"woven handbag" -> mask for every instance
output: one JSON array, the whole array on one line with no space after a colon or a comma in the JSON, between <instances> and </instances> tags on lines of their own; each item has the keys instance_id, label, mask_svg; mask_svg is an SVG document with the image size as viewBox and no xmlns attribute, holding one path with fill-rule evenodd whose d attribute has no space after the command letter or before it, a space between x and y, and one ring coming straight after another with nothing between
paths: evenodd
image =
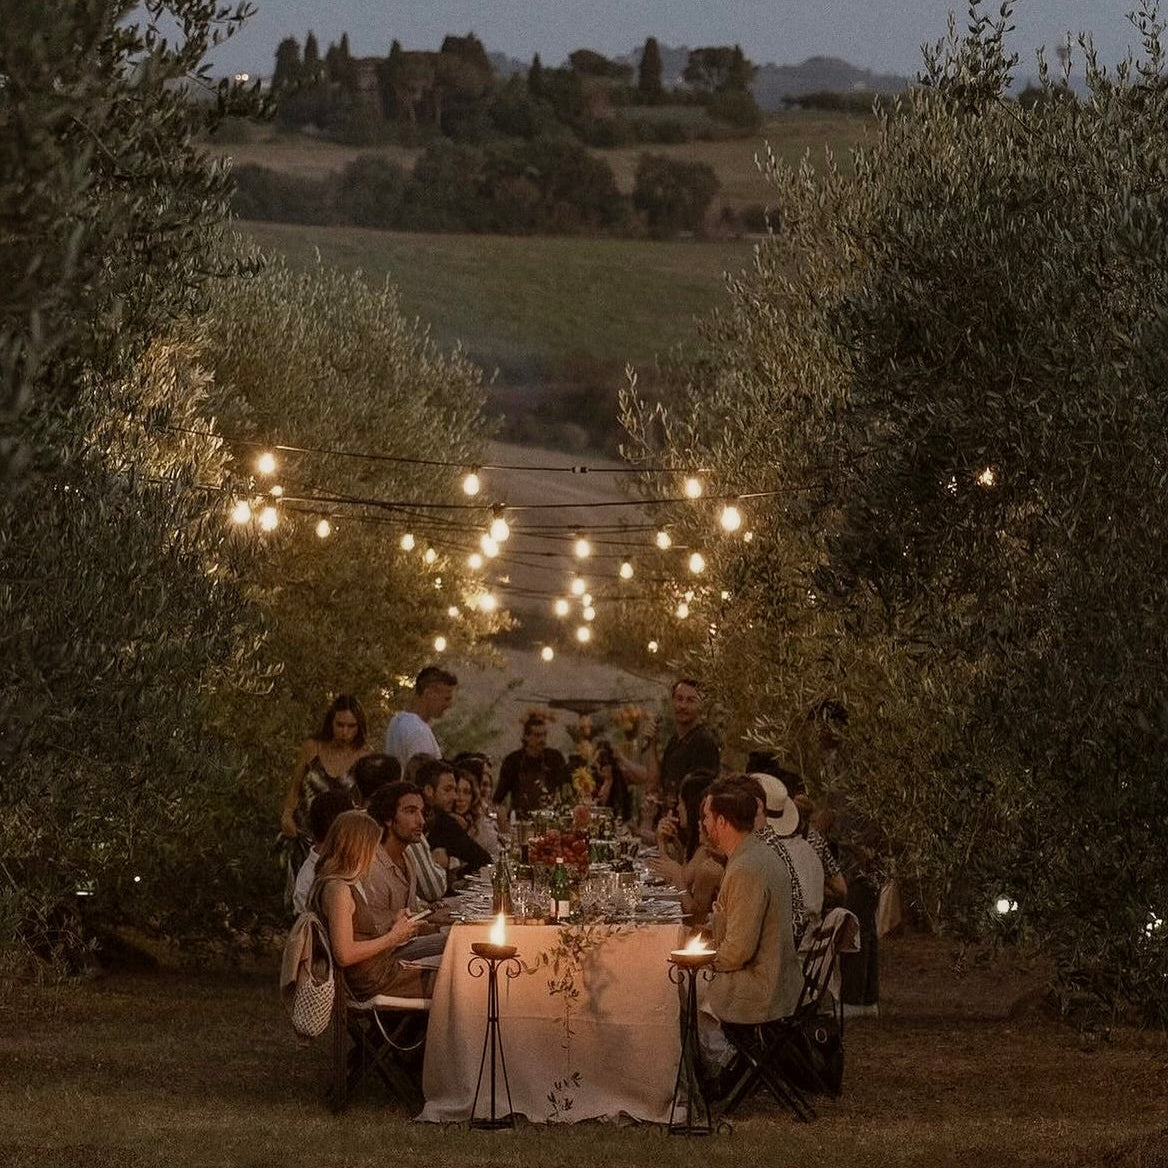
<instances>
[{"instance_id":1,"label":"woven handbag","mask_svg":"<svg viewBox=\"0 0 1168 1168\"><path fill-rule=\"evenodd\" d=\"M308 922L312 938L312 958L299 970L291 1005L291 1019L294 1030L303 1037L315 1038L327 1029L332 1013L336 991L333 962L323 925L315 916Z\"/></svg>"}]
</instances>

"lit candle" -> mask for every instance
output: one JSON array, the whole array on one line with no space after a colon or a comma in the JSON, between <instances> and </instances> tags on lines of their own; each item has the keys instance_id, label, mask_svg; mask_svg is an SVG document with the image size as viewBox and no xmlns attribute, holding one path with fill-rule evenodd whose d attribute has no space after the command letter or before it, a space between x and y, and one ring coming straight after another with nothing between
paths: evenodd
<instances>
[{"instance_id":1,"label":"lit candle","mask_svg":"<svg viewBox=\"0 0 1168 1168\"><path fill-rule=\"evenodd\" d=\"M471 947L472 952L479 956L497 960L501 960L515 956L518 948L514 945L506 943L505 914L499 913L489 933L489 940L485 942L472 942Z\"/></svg>"}]
</instances>

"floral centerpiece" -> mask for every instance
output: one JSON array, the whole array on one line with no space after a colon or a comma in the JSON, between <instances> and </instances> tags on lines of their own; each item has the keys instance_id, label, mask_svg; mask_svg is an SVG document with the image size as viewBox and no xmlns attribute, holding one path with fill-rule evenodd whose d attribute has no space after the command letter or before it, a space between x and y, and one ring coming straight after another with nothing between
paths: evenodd
<instances>
[{"instance_id":1,"label":"floral centerpiece","mask_svg":"<svg viewBox=\"0 0 1168 1168\"><path fill-rule=\"evenodd\" d=\"M590 856L588 842L585 836L575 831L561 831L553 827L543 835L531 840L529 846L529 858L533 864L553 866L559 858L578 875L582 876L588 868Z\"/></svg>"}]
</instances>

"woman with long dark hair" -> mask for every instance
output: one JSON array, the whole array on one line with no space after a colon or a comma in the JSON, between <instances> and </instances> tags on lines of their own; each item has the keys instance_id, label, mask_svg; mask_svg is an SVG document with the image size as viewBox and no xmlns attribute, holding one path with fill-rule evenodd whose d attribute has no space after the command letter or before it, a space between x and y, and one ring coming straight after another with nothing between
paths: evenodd
<instances>
[{"instance_id":1,"label":"woman with long dark hair","mask_svg":"<svg viewBox=\"0 0 1168 1168\"><path fill-rule=\"evenodd\" d=\"M706 922L721 883L725 865L701 842L700 831L702 801L708 788L717 777L712 770L699 769L688 773L680 783L675 816L665 815L657 826L659 857L649 860L649 867L658 877L674 885L681 893L681 905L692 926L700 926Z\"/></svg>"}]
</instances>

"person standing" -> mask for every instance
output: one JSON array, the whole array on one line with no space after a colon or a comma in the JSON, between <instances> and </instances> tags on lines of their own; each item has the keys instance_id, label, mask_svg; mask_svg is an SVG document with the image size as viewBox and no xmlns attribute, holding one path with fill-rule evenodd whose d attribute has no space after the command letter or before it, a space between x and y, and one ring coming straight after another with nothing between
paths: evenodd
<instances>
[{"instance_id":1,"label":"person standing","mask_svg":"<svg viewBox=\"0 0 1168 1168\"><path fill-rule=\"evenodd\" d=\"M414 695L406 708L393 716L386 730L384 753L397 759L404 774L411 757L417 754L425 754L435 758L441 757L441 750L430 724L441 717L452 703L457 680L454 674L438 666L430 665L422 669L415 680Z\"/></svg>"},{"instance_id":2,"label":"person standing","mask_svg":"<svg viewBox=\"0 0 1168 1168\"><path fill-rule=\"evenodd\" d=\"M721 766L720 743L717 734L704 720L704 703L700 683L692 678L681 678L674 682L671 692L674 731L658 757L658 728L655 723L651 728L647 739L648 753L645 770L647 788L658 798L658 814L675 806L682 779L693 771L706 770L718 775Z\"/></svg>"},{"instance_id":3,"label":"person standing","mask_svg":"<svg viewBox=\"0 0 1168 1168\"><path fill-rule=\"evenodd\" d=\"M497 806L510 798L510 810L520 816L526 816L541 808L568 779L567 763L560 752L547 746L547 720L541 715L533 712L523 722L522 747L505 757L500 768L500 777L493 798Z\"/></svg>"}]
</instances>

